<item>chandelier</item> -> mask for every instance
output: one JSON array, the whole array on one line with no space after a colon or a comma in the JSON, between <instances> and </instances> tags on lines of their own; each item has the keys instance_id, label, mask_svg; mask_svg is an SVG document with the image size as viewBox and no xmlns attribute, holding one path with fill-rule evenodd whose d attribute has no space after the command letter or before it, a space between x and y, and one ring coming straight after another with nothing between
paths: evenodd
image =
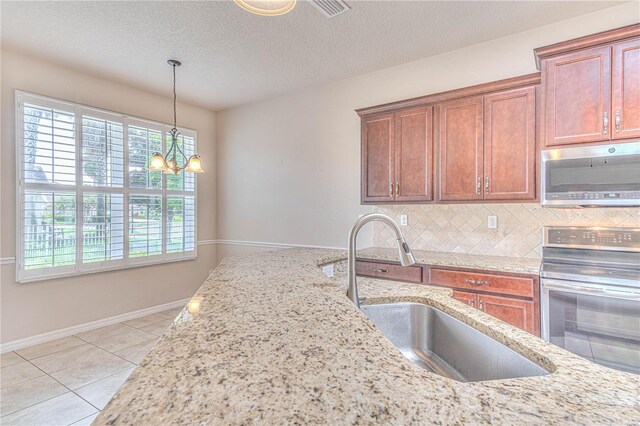
<instances>
[{"instance_id":1,"label":"chandelier","mask_svg":"<svg viewBox=\"0 0 640 426\"><path fill-rule=\"evenodd\" d=\"M179 174L182 169L186 172L200 173L204 172L199 155L195 154L187 158L177 142L180 135L177 129L176 99L176 67L181 66L181 62L171 59L166 62L173 67L173 104L174 120L173 127L170 132L171 136L171 145L165 156L158 152L154 153L151 158L150 163L149 170L158 170L162 171L166 174Z\"/></svg>"}]
</instances>

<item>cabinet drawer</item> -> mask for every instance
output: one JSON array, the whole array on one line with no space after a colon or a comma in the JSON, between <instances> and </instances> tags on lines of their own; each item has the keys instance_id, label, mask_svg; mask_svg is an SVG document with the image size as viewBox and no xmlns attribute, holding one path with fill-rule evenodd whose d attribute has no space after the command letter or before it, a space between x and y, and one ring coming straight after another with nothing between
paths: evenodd
<instances>
[{"instance_id":1,"label":"cabinet drawer","mask_svg":"<svg viewBox=\"0 0 640 426\"><path fill-rule=\"evenodd\" d=\"M513 277L489 274L458 271L435 268L431 268L429 284L451 287L511 295L529 297L534 297L534 289L533 291L534 280L530 278Z\"/></svg>"},{"instance_id":2,"label":"cabinet drawer","mask_svg":"<svg viewBox=\"0 0 640 426\"><path fill-rule=\"evenodd\" d=\"M423 268L419 266L410 266L404 267L400 265L394 264L374 262L364 261L356 261L356 274L359 275L377 278L416 283L423 283Z\"/></svg>"}]
</instances>

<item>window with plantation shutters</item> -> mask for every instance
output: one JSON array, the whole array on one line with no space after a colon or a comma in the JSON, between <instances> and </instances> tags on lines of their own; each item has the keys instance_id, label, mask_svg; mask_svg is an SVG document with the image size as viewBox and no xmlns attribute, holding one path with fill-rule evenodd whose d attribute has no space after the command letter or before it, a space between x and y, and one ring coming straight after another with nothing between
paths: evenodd
<instances>
[{"instance_id":1,"label":"window with plantation shutters","mask_svg":"<svg viewBox=\"0 0 640 426\"><path fill-rule=\"evenodd\" d=\"M166 151L171 141L166 137L171 126L18 91L16 95L19 218L17 245L17 281L24 282L178 260L195 258L197 254L196 233L196 178L194 174L167 175L147 169L152 153ZM187 156L196 151L196 132L181 128L180 146Z\"/></svg>"}]
</instances>

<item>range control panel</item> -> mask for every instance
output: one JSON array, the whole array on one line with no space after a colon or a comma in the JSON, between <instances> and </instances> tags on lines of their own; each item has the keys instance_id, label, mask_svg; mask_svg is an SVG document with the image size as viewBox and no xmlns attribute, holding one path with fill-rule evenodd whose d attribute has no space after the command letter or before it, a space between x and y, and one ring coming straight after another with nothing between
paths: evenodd
<instances>
[{"instance_id":1,"label":"range control panel","mask_svg":"<svg viewBox=\"0 0 640 426\"><path fill-rule=\"evenodd\" d=\"M640 251L640 228L616 228L594 227L544 227L544 247L551 247L582 248L607 250L630 251Z\"/></svg>"}]
</instances>

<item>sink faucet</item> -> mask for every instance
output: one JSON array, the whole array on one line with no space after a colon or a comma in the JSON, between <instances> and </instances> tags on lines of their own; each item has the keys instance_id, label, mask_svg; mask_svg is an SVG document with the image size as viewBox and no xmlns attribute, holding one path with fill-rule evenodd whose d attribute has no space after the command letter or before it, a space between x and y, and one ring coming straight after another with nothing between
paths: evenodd
<instances>
[{"instance_id":1,"label":"sink faucet","mask_svg":"<svg viewBox=\"0 0 640 426\"><path fill-rule=\"evenodd\" d=\"M385 223L391 227L396 234L399 259L402 266L409 266L414 264L415 260L411 250L405 240L400 229L394 220L386 215L378 213L371 213L363 216L355 222L349 234L348 257L348 286L347 295L354 303L360 309L360 302L358 296L355 267L356 255L356 241L359 230L366 224L373 221L380 221Z\"/></svg>"}]
</instances>

